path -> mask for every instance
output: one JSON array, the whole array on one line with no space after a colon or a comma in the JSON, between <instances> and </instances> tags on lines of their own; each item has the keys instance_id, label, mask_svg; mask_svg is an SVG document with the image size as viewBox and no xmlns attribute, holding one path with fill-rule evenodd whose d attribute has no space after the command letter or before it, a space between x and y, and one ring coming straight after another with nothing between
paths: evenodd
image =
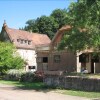
<instances>
[{"instance_id":1,"label":"path","mask_svg":"<svg viewBox=\"0 0 100 100\"><path fill-rule=\"evenodd\" d=\"M14 87L6 85L4 85L0 84L0 100L89 100L89 99L81 97L73 96L65 95L57 93L55 93L52 91L42 91L28 90L24 90L18 89Z\"/></svg>"}]
</instances>

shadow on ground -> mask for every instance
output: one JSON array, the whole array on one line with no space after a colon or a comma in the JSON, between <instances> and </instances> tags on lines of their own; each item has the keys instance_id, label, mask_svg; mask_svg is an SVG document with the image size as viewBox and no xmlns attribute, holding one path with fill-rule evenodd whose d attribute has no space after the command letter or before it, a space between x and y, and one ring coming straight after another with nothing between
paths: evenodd
<instances>
[{"instance_id":1,"label":"shadow on ground","mask_svg":"<svg viewBox=\"0 0 100 100\"><path fill-rule=\"evenodd\" d=\"M10 81L5 81L5 83L0 83L0 89L7 90L31 90L43 92L48 92L56 90L54 89L56 88L52 88L47 86L42 82L32 82L34 83L28 82L23 82L11 81L11 84Z\"/></svg>"}]
</instances>

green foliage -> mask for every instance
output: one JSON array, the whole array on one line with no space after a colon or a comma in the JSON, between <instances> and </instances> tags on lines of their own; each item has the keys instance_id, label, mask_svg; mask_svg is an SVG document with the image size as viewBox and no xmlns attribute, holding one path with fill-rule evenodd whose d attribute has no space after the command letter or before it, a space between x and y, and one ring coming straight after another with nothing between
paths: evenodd
<instances>
[{"instance_id":1,"label":"green foliage","mask_svg":"<svg viewBox=\"0 0 100 100\"><path fill-rule=\"evenodd\" d=\"M34 76L36 75L32 72L26 72L22 74L20 80L20 81L25 82L33 82L34 80Z\"/></svg>"},{"instance_id":2,"label":"green foliage","mask_svg":"<svg viewBox=\"0 0 100 100\"><path fill-rule=\"evenodd\" d=\"M5 80L14 81L28 82L42 82L43 80L43 76L42 78L39 74L31 72L26 72L22 70L19 70L14 69L7 71L6 75L4 77Z\"/></svg>"},{"instance_id":3,"label":"green foliage","mask_svg":"<svg viewBox=\"0 0 100 100\"><path fill-rule=\"evenodd\" d=\"M48 35L51 39L52 39L55 34L59 28L60 28L67 23L67 10L63 9L65 10L59 9L57 9L53 11L49 17L48 15L48 17L44 15L45 16L38 17L37 19L33 20L29 20L25 23L27 24L24 28L24 30L29 31L36 32Z\"/></svg>"},{"instance_id":4,"label":"green foliage","mask_svg":"<svg viewBox=\"0 0 100 100\"><path fill-rule=\"evenodd\" d=\"M22 60L18 55L13 54L17 51L15 51L15 47L10 43L8 43L0 42L0 72L1 74L6 72L8 70L14 68L22 68L24 64L23 58Z\"/></svg>"},{"instance_id":5,"label":"green foliage","mask_svg":"<svg viewBox=\"0 0 100 100\"><path fill-rule=\"evenodd\" d=\"M61 28L62 26L67 24L68 23L67 10L65 9L61 10L63 9L55 9L51 14L51 15L54 19L54 20L57 25L57 29Z\"/></svg>"},{"instance_id":6,"label":"green foliage","mask_svg":"<svg viewBox=\"0 0 100 100\"><path fill-rule=\"evenodd\" d=\"M79 97L85 97L90 99L90 98L94 98L94 100L96 100L97 99L100 98L100 92L87 92L87 91L79 91L79 90L67 90L67 89L66 90L63 89L62 91L61 89L58 89L58 93L61 93L66 95L79 96ZM93 99L92 100L93 100Z\"/></svg>"},{"instance_id":7,"label":"green foliage","mask_svg":"<svg viewBox=\"0 0 100 100\"><path fill-rule=\"evenodd\" d=\"M3 79L6 80L19 81L21 77L22 73L25 73L21 70L12 69L7 71L5 77L4 75Z\"/></svg>"},{"instance_id":8,"label":"green foliage","mask_svg":"<svg viewBox=\"0 0 100 100\"><path fill-rule=\"evenodd\" d=\"M12 85L18 88L23 89L29 89L27 90L32 89L39 90L48 89L48 87L42 82L24 82L14 81L10 81L0 80L0 82L1 84Z\"/></svg>"},{"instance_id":9,"label":"green foliage","mask_svg":"<svg viewBox=\"0 0 100 100\"><path fill-rule=\"evenodd\" d=\"M65 41L66 42L61 42L60 46L66 47L67 45L68 49L69 49L73 51L78 51L83 50L87 48L93 48L97 50L99 50L100 46L100 23L99 25L100 19L100 1L98 0L78 0L78 2L74 3L73 3L69 6L68 13L68 24L72 26L73 26L73 28L69 33L69 38L68 38L61 41ZM84 29L86 30L83 32L80 31L81 30ZM80 27L80 30L79 29Z\"/></svg>"},{"instance_id":10,"label":"green foliage","mask_svg":"<svg viewBox=\"0 0 100 100\"><path fill-rule=\"evenodd\" d=\"M29 31L35 32L39 32L39 29L38 29L36 20L29 20L26 22L27 26L25 26L24 30Z\"/></svg>"},{"instance_id":11,"label":"green foliage","mask_svg":"<svg viewBox=\"0 0 100 100\"><path fill-rule=\"evenodd\" d=\"M11 61L11 65L12 67L10 68L14 69L17 68L15 69L19 69L23 68L25 62L20 56L16 56L12 58L14 59Z\"/></svg>"},{"instance_id":12,"label":"green foliage","mask_svg":"<svg viewBox=\"0 0 100 100\"><path fill-rule=\"evenodd\" d=\"M43 82L43 77L39 76L40 75L32 72L25 72L21 74L20 81L23 82Z\"/></svg>"},{"instance_id":13,"label":"green foliage","mask_svg":"<svg viewBox=\"0 0 100 100\"><path fill-rule=\"evenodd\" d=\"M39 33L46 34L51 38L52 38L54 33L53 34L53 29L55 29L54 20L54 18L52 17L42 16L39 18L37 18L36 23L37 21L37 26L39 30Z\"/></svg>"}]
</instances>

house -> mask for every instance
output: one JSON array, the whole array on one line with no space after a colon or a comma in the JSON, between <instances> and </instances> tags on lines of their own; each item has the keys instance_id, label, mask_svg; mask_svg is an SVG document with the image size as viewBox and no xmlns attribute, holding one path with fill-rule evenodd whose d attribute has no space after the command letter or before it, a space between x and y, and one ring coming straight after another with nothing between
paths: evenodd
<instances>
[{"instance_id":1,"label":"house","mask_svg":"<svg viewBox=\"0 0 100 100\"><path fill-rule=\"evenodd\" d=\"M96 55L94 55L94 50L92 49L88 49L78 52L74 53L69 51L66 49L62 51L57 51L57 46L61 40L65 32L67 32L72 29L72 27L68 25L65 25L67 26L63 26L61 29L60 28L57 32L51 42L50 45L38 46L36 47L37 55L38 55L37 60L38 70L49 71L61 71L74 72L72 71L76 72L81 73L79 72L94 73L100 73L100 59L98 54ZM86 31L85 29L81 30L82 31Z\"/></svg>"},{"instance_id":2,"label":"house","mask_svg":"<svg viewBox=\"0 0 100 100\"><path fill-rule=\"evenodd\" d=\"M1 32L0 36L0 40L6 42L10 42L14 44L17 50L17 51L21 57L25 60L27 65L26 64L25 70L26 68L26 71L37 69L36 57L37 57L36 51L35 49L36 45L42 45L46 44L45 45L50 43L51 41L48 36L43 34L33 33L22 30L15 29L11 28L9 28L5 22L4 22Z\"/></svg>"},{"instance_id":3,"label":"house","mask_svg":"<svg viewBox=\"0 0 100 100\"><path fill-rule=\"evenodd\" d=\"M63 71L72 72L76 71L76 57L75 53L65 50L59 51L57 49L57 43L60 38L58 35L62 33L60 32L64 31L60 29L56 34L49 45L38 45L36 46L37 56L37 67L38 71L46 71L44 72L49 71L55 71L53 72L59 71Z\"/></svg>"}]
</instances>

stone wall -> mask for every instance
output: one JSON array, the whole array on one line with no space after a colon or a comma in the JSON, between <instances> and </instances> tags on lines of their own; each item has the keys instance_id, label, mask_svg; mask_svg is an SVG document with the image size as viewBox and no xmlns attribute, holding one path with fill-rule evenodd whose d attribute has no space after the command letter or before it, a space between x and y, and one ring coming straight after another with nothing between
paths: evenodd
<instances>
[{"instance_id":1,"label":"stone wall","mask_svg":"<svg viewBox=\"0 0 100 100\"><path fill-rule=\"evenodd\" d=\"M37 67L37 71L44 71L45 67L44 69L45 66L43 64L43 57L47 57L48 59L47 66L47 70L50 71L63 71L72 72L76 71L76 54L75 54L71 52L65 51L51 51L53 52L45 51L37 51ZM55 56L59 56L59 60L57 61L55 61ZM38 59L41 59L40 62Z\"/></svg>"},{"instance_id":2,"label":"stone wall","mask_svg":"<svg viewBox=\"0 0 100 100\"><path fill-rule=\"evenodd\" d=\"M72 89L86 91L100 91L100 79L87 78L83 77L73 76L65 76L51 75L45 75L44 79L44 83L49 86L58 87L64 88L67 89Z\"/></svg>"}]
</instances>

